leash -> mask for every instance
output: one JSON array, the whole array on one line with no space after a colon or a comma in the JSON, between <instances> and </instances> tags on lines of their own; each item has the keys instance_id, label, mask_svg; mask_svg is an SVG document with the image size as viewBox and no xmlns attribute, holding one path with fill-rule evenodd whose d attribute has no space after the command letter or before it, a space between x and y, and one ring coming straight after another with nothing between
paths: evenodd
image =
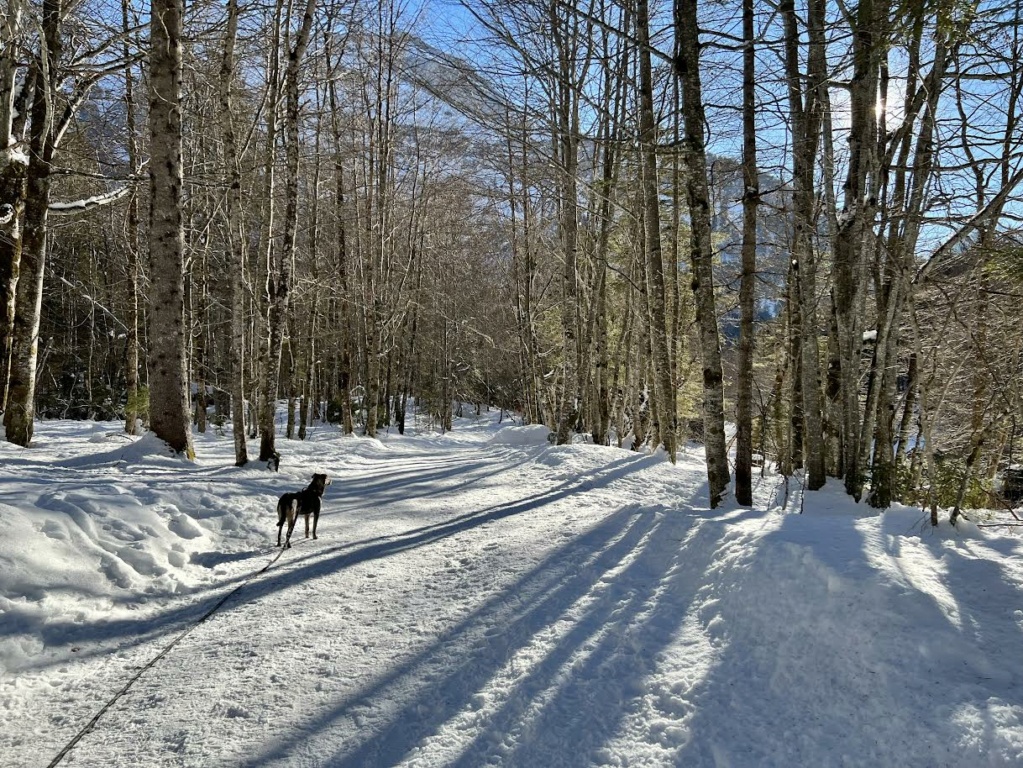
<instances>
[{"instance_id":1,"label":"leash","mask_svg":"<svg viewBox=\"0 0 1023 768\"><path fill-rule=\"evenodd\" d=\"M264 573L279 560L286 549L283 548L262 568L252 573L234 588L222 597L197 620L183 631L154 657L137 671L125 684L64 747L48 765L47 768L55 768L82 739L91 731L106 712L149 670L195 629L218 611L228 600L242 589L254 578Z\"/></svg>"}]
</instances>

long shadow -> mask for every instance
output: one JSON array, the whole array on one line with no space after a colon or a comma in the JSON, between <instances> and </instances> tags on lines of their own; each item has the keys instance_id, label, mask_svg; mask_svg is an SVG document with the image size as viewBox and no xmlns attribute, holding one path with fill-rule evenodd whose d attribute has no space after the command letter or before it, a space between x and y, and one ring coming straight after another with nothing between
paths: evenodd
<instances>
[{"instance_id":1,"label":"long shadow","mask_svg":"<svg viewBox=\"0 0 1023 768\"><path fill-rule=\"evenodd\" d=\"M607 484L635 470L639 462L631 460L578 478L521 500L459 515L436 524L426 526L348 551L350 545L340 545L296 558L250 582L224 605L223 612L237 610L249 603L297 584L371 560L380 559L436 542L483 525L534 510L569 497L582 485L592 488ZM130 648L179 631L202 615L234 585L218 587L216 594L208 600L175 607L149 617L82 624L63 621L48 622L37 627L36 631L49 646L61 643L82 645L99 641L111 641L119 637L128 639L119 647ZM250 578L250 574L234 579L239 584ZM0 638L13 631L0 627ZM96 655L105 654L107 648L96 650ZM36 666L43 669L50 664L41 662ZM87 658L91 653L85 652L79 658Z\"/></svg>"},{"instance_id":2,"label":"long shadow","mask_svg":"<svg viewBox=\"0 0 1023 768\"><path fill-rule=\"evenodd\" d=\"M393 668L386 676L336 706L303 723L303 731L285 735L259 755L241 765L254 767L285 757L309 734L321 732L349 713L420 680L423 699L407 699L401 709L390 716L390 724L362 741L355 749L329 759L329 764L337 768L387 764L391 756L403 754L416 739L436 728L465 703L462 697L492 677L515 648L524 646L538 629L557 620L569 607L592 590L605 573L630 554L656 528L655 513L639 514L627 509L614 512L586 534L557 551L447 631L440 634L430 646ZM499 637L486 632L496 627L501 629Z\"/></svg>"},{"instance_id":3,"label":"long shadow","mask_svg":"<svg viewBox=\"0 0 1023 768\"><path fill-rule=\"evenodd\" d=\"M692 521L706 531L681 552L675 534L679 525L677 517L625 509L614 513L584 537L556 552L441 636L429 647L392 670L387 676L326 712L292 736L244 764L255 767L285 757L302 740L367 707L400 697L399 709L389 712L385 723L354 745L348 745L325 763L338 768L393 765L458 714L466 710L516 653L530 645L538 634L571 616L572 626L534 668L511 683L512 692L471 747L451 765L466 768L487 764L534 766L589 765L593 754L627 710L629 697L623 694L652 664L684 618L686 606L700 585L700 577L714 556L717 539L725 527L718 521ZM552 687L556 691L537 718L528 724L518 752L510 756L499 742L524 722L533 703ZM590 598L582 615L577 615L579 601ZM668 602L657 599L665 591L672 595ZM576 722L580 712L587 723ZM685 568L672 567L684 560Z\"/></svg>"},{"instance_id":4,"label":"long shadow","mask_svg":"<svg viewBox=\"0 0 1023 768\"><path fill-rule=\"evenodd\" d=\"M190 563L211 569L223 564L244 561L263 554L264 550L246 550L248 551L228 552L211 551L203 552L193 552L190 557Z\"/></svg>"},{"instance_id":5,"label":"long shadow","mask_svg":"<svg viewBox=\"0 0 1023 768\"><path fill-rule=\"evenodd\" d=\"M483 478L489 478L498 473L511 472L529 462L527 458L522 457L512 465L491 460L482 460L469 462L453 461L442 469L425 474L419 471L400 472L377 481L365 480L359 477L344 482L345 494L354 498L352 507L379 506L408 499L410 495L420 498L445 495L465 489L476 484ZM457 479L458 482L438 486L439 481Z\"/></svg>"},{"instance_id":6,"label":"long shadow","mask_svg":"<svg viewBox=\"0 0 1023 768\"><path fill-rule=\"evenodd\" d=\"M449 768L470 768L499 759L506 766L590 766L601 761L596 756L631 709L638 685L656 668L659 656L675 637L704 581L706 571L714 559L726 527L721 520L693 520L693 534L681 546L669 528L647 540L631 564L620 573L576 625L518 687L487 727ZM502 734L514 734L515 748L509 753L494 750ZM750 510L729 518L729 525L763 513Z\"/></svg>"},{"instance_id":7,"label":"long shadow","mask_svg":"<svg viewBox=\"0 0 1023 768\"><path fill-rule=\"evenodd\" d=\"M49 646L62 643L84 645L97 640L113 641L120 636L139 635L134 640L119 647L132 647L177 632L203 614L228 591L251 579L253 574L251 570L216 582L192 588L166 597L175 600L176 606L145 618L84 623L44 621L32 611L11 611L0 629L0 637L26 633L38 636ZM182 487L207 482L211 471L219 475L221 469L229 474L218 479L218 488L226 500L238 494L251 494L251 486L262 479L237 476L238 468L198 468L186 478L173 481L155 480L138 492L155 497L158 486L163 485L180 494ZM479 461L467 466L457 461L433 461L446 466L430 483L452 475L447 469L457 467L459 482L448 489L459 490L493 474L492 462ZM210 568L230 562L239 562L261 556L271 557L277 550L268 543L267 549L234 553L210 552L192 554L191 562ZM55 481L40 478L34 482L51 492L63 486L71 490L82 489L79 478ZM367 505L366 493L369 486L356 488L357 493L352 493L352 484L346 483L344 489L352 507L361 508ZM377 544L390 541L395 537L376 537L359 542L350 542L327 549L327 553L340 551L366 544ZM136 604L140 597L130 594L112 598L112 605ZM109 653L109 646L79 653L78 659ZM388 481L381 481L379 487L400 486L405 483L388 475ZM434 525L405 532L400 537L432 531ZM319 549L298 559L302 561L320 557L325 551ZM330 508L329 497L323 516L328 519L339 512ZM406 482L422 481L421 473L409 472ZM272 525L268 514L268 542L272 542ZM30 668L44 668L50 664L41 661ZM395 495L407 499L407 491ZM25 459L24 464L40 462ZM254 569L259 570L264 563L259 563ZM450 520L437 525L447 525ZM515 465L506 468L513 471ZM146 599L153 600L151 593Z\"/></svg>"},{"instance_id":8,"label":"long shadow","mask_svg":"<svg viewBox=\"0 0 1023 768\"><path fill-rule=\"evenodd\" d=\"M1019 647L1023 634L1003 608L1018 599L1018 592L1003 584L994 564L965 557L961 563L950 562L941 542L934 542L935 555L948 563L947 587L958 596L959 627L930 593L893 581L880 562L867 558L868 550L892 547L879 528L875 531L852 518L837 515L816 521L788 514L779 528L763 537L742 568L720 583L713 618L740 640L726 645L712 670L687 697L693 715L686 724L689 737L675 745L674 764L690 766L866 766L887 765L926 768L938 765L969 766L989 763L972 718L983 720L993 731L997 714L1023 704L1019 662L1005 650ZM995 584L990 611L983 604L983 587Z\"/></svg>"}]
</instances>

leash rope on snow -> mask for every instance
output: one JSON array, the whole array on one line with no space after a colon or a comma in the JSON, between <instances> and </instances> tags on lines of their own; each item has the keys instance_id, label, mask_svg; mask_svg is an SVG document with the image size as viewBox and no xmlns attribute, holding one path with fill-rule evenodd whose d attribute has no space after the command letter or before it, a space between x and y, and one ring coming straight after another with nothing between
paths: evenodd
<instances>
[{"instance_id":1,"label":"leash rope on snow","mask_svg":"<svg viewBox=\"0 0 1023 768\"><path fill-rule=\"evenodd\" d=\"M90 732L105 713L149 670L195 629L214 614L233 596L243 588L254 578L264 573L278 561L286 549L281 548L273 558L264 566L243 579L237 586L222 597L194 623L183 631L154 657L137 671L127 682L92 718L68 743L46 767L55 768L84 737Z\"/></svg>"}]
</instances>

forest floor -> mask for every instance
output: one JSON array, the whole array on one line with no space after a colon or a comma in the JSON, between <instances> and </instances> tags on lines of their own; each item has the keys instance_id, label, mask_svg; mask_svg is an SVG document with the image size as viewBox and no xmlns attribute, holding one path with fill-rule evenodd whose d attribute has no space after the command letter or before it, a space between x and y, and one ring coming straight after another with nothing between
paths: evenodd
<instances>
[{"instance_id":1,"label":"forest floor","mask_svg":"<svg viewBox=\"0 0 1023 768\"><path fill-rule=\"evenodd\" d=\"M708 508L703 456L691 446L674 467L663 458L592 445L549 446L544 428L497 424L497 413L462 420L445 436L411 427L406 437L342 438L332 426L317 427L306 442L280 440L281 469L235 468L231 435L197 435L194 464L164 456L155 439L127 439L116 423L42 422L31 450L0 444L0 688L0 765L47 766L62 754L66 766L484 766L950 766L1023 765L1023 541L1018 528L930 527L920 509L895 508L881 514L844 496L837 485L803 497L796 482L770 475L757 481L755 508ZM277 558L274 504L282 492L303 488L316 470L331 474L317 540L303 538Z\"/></svg>"}]
</instances>

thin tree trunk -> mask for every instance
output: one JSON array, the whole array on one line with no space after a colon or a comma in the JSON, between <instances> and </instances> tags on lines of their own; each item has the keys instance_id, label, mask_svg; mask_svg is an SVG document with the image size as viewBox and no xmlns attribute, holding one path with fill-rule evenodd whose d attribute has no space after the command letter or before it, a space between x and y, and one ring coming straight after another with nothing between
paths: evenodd
<instances>
[{"instance_id":1,"label":"thin tree trunk","mask_svg":"<svg viewBox=\"0 0 1023 768\"><path fill-rule=\"evenodd\" d=\"M59 31L60 3L55 0L45 0L43 7L43 26L46 50L41 54L48 60L45 65L41 64L32 105L30 151L32 158L27 170L22 247L12 334L8 398L4 419L7 440L23 447L29 446L33 433L35 409L35 391L38 342L47 242L47 216L50 194L50 165L53 153L53 88L56 76L53 70L57 67L61 50ZM90 377L86 375L86 385L90 384Z\"/></svg>"},{"instance_id":2,"label":"thin tree trunk","mask_svg":"<svg viewBox=\"0 0 1023 768\"><path fill-rule=\"evenodd\" d=\"M265 372L263 409L261 424L260 461L267 461L276 455L274 420L276 398L280 386L284 337L289 315L291 285L296 248L298 216L299 125L300 70L309 39L317 0L307 0L293 48L289 53L285 76L285 142L286 166L284 231L281 251L276 261L276 273L273 277L274 291L268 314L268 358Z\"/></svg>"},{"instance_id":3,"label":"thin tree trunk","mask_svg":"<svg viewBox=\"0 0 1023 768\"><path fill-rule=\"evenodd\" d=\"M706 123L700 71L700 49L697 15L698 0L675 0L675 28L677 51L676 66L682 87L687 172L686 177L687 199L691 221L690 254L693 273L693 290L698 318L703 374L703 422L711 508L719 505L730 480L724 426L724 405L723 376L713 277L713 249L704 129Z\"/></svg>"},{"instance_id":4,"label":"thin tree trunk","mask_svg":"<svg viewBox=\"0 0 1023 768\"><path fill-rule=\"evenodd\" d=\"M138 195L133 192L127 204L126 237L126 246L128 261L129 292L125 322L127 330L126 340L125 379L127 394L125 413L125 433L137 436L140 417L139 337L141 278L139 226L140 222ZM122 0L122 32L125 37L123 53L126 62L124 71L125 89L124 94L128 160L132 173L140 168L133 78L128 38L130 28L128 0Z\"/></svg>"},{"instance_id":5,"label":"thin tree trunk","mask_svg":"<svg viewBox=\"0 0 1023 768\"><path fill-rule=\"evenodd\" d=\"M806 485L812 491L824 486L826 463L821 404L817 303L816 260L814 256L813 240L816 229L814 171L820 137L823 108L822 91L826 88L827 68L824 37L825 0L810 0L807 23L809 38L805 98L802 83L804 78L800 70L799 33L794 4L789 0L780 4L785 26L785 53L793 142L793 163L795 218L792 270L796 283L800 329L802 412L803 455L807 471Z\"/></svg>"},{"instance_id":6,"label":"thin tree trunk","mask_svg":"<svg viewBox=\"0 0 1023 768\"><path fill-rule=\"evenodd\" d=\"M654 396L651 408L655 429L671 462L675 463L677 448L677 422L675 390L672 379L667 329L668 315L665 296L665 283L660 230L660 193L657 177L657 128L654 115L653 94L653 78L651 64L647 0L638 0L636 22L640 80L640 106L639 123L641 138L641 173L643 196L647 270L647 319L650 326L652 353Z\"/></svg>"},{"instance_id":7,"label":"thin tree trunk","mask_svg":"<svg viewBox=\"0 0 1023 768\"><path fill-rule=\"evenodd\" d=\"M753 394L754 334L757 231L757 213L759 201L759 174L756 157L754 11L753 0L742 0L744 50L743 55L743 229L741 250L742 268L739 299L741 316L738 355L736 465L736 499L739 504L752 506Z\"/></svg>"},{"instance_id":8,"label":"thin tree trunk","mask_svg":"<svg viewBox=\"0 0 1023 768\"><path fill-rule=\"evenodd\" d=\"M12 334L15 315L17 285L22 249L22 232L28 161L28 152L8 152L0 155L0 220L4 233L0 240L0 412L6 411ZM34 78L38 69L31 65L26 81L16 95L19 43L22 33L21 23L23 8L22 0L9 0L6 13L0 20L0 33L3 44L0 48L0 148L24 149L17 141L28 112L27 100L35 91Z\"/></svg>"},{"instance_id":9,"label":"thin tree trunk","mask_svg":"<svg viewBox=\"0 0 1023 768\"><path fill-rule=\"evenodd\" d=\"M232 407L232 429L236 466L244 466L248 461L245 416L245 369L246 361L245 306L246 291L245 274L245 233L242 221L243 213L242 183L237 144L234 127L233 86L235 75L235 49L239 15L238 0L228 0L228 13L220 75L220 115L228 188L224 205L229 257L231 316L230 371L230 387Z\"/></svg>"},{"instance_id":10,"label":"thin tree trunk","mask_svg":"<svg viewBox=\"0 0 1023 768\"><path fill-rule=\"evenodd\" d=\"M559 202L559 223L563 262L562 283L562 336L563 342L562 387L557 428L557 444L564 444L569 442L578 422L580 401L579 340L578 274L578 102L573 69L576 64L577 41L572 29L558 13L559 5L553 1L550 5L550 28L557 57L558 76L555 86L557 96L554 104L556 128L555 149L560 165L558 186Z\"/></svg>"}]
</instances>

